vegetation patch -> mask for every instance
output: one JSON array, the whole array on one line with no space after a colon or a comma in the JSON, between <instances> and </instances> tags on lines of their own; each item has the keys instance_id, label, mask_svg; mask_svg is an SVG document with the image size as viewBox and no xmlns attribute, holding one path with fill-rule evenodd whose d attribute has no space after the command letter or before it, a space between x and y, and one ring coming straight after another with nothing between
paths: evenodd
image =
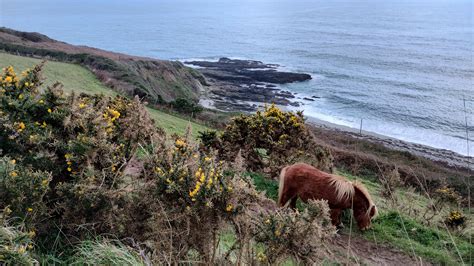
<instances>
[{"instance_id":1,"label":"vegetation patch","mask_svg":"<svg viewBox=\"0 0 474 266\"><path fill-rule=\"evenodd\" d=\"M83 264L139 264L151 262L155 264L176 264L188 262L226 264L230 262L249 264L287 260L289 256L298 262L314 263L326 255L326 251L321 244L334 233L334 228L324 221L329 221L327 203L322 201L310 203L307 209L300 213L289 210L277 210L274 203L257 190L244 174L246 170L239 152L234 160L220 160L213 151L204 149L193 140L190 126L184 136L168 136L154 124L148 112L138 98L132 100L119 96L112 96L65 93L59 83L43 88L40 77L42 64L18 74L11 66L5 69L0 78L0 212L4 225L1 229L16 228L20 239L14 236L1 239L9 248L0 249L3 263L19 256L29 262ZM235 240L227 251L222 251L219 244L221 228L228 228L235 233ZM256 254L257 245L264 251L264 256ZM29 238L22 241L26 231ZM120 244L115 238L126 240Z\"/></svg>"},{"instance_id":2,"label":"vegetation patch","mask_svg":"<svg viewBox=\"0 0 474 266\"><path fill-rule=\"evenodd\" d=\"M273 104L253 114L234 117L231 122L227 125L221 134L209 132L200 136L202 142L208 149L212 148L217 150L220 157L226 160L234 158L239 151L235 147L239 147L247 165L252 171L264 172L273 177L278 174L280 169L284 166L292 163L304 161L310 163L323 170L332 171L332 157L329 151L315 141L312 135L305 126L305 120L301 112L294 113L282 111Z\"/></svg>"},{"instance_id":3,"label":"vegetation patch","mask_svg":"<svg viewBox=\"0 0 474 266\"><path fill-rule=\"evenodd\" d=\"M81 66L73 64L52 61L48 61L43 64L42 74L45 78L43 88L50 86L57 82L63 84L62 90L70 95L73 92L77 94L83 93L92 94L102 94L108 96L114 96L119 94L105 86L95 77L93 73ZM193 128L195 133L209 129L202 125L180 117L162 111L147 107L151 117L154 119L158 127L163 128L168 134L178 134L183 135L190 124ZM0 68L6 67L10 65L17 69L26 69L33 65L41 64L42 60L38 59L21 56L12 55L4 53L0 53Z\"/></svg>"},{"instance_id":4,"label":"vegetation patch","mask_svg":"<svg viewBox=\"0 0 474 266\"><path fill-rule=\"evenodd\" d=\"M465 263L469 262L472 255L472 246L467 239L463 239L445 231L423 225L409 218L392 211L380 215L373 223L373 231L375 236L378 241L385 241L409 253L413 253L424 258L427 258L434 262L449 265L453 265L462 261ZM370 238L370 234L366 237Z\"/></svg>"}]
</instances>

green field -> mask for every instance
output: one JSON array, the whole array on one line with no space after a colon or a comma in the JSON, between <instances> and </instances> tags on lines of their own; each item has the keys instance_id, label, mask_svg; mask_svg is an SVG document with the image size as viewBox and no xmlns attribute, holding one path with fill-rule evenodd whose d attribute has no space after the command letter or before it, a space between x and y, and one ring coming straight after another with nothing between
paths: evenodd
<instances>
[{"instance_id":1,"label":"green field","mask_svg":"<svg viewBox=\"0 0 474 266\"><path fill-rule=\"evenodd\" d=\"M117 93L106 87L97 79L93 73L81 66L72 64L51 61L47 61L43 69L44 85L48 86L56 82L63 83L65 92L70 92L74 91L79 93L82 92L90 94L102 94L112 96L117 95ZM171 134L175 133L179 134L183 134L190 122L187 120L164 112L149 108L151 116L156 122L158 126L162 127L167 133ZM4 53L0 53L0 69L12 65L17 73L41 63L42 60L33 58L12 55ZM191 122L194 134L200 131L208 129L207 127Z\"/></svg>"}]
</instances>

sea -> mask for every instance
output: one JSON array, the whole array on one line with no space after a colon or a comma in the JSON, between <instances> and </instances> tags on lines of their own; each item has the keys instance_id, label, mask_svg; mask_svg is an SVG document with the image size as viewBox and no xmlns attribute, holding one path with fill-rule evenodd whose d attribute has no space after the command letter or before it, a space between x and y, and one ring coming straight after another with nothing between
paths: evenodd
<instances>
[{"instance_id":1,"label":"sea","mask_svg":"<svg viewBox=\"0 0 474 266\"><path fill-rule=\"evenodd\" d=\"M412 142L450 150L464 155L468 154L467 133L474 139L474 66L473 57L474 37L473 0L120 0L0 0L0 25L18 30L40 32L53 38L73 44L90 46L123 53L163 59L180 60L192 59L213 60L223 57L258 60L278 64L285 70L309 73L313 77L312 81L284 85L283 89L296 93L300 98L316 96L315 101L303 101L301 108L307 116L348 127L359 128L361 123L364 130ZM474 153L474 141L470 141L470 153Z\"/></svg>"}]
</instances>

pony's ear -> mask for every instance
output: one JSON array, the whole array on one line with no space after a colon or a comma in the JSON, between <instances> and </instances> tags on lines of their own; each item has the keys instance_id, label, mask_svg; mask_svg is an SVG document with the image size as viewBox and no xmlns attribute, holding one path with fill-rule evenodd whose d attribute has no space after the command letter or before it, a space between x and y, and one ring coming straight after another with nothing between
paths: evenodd
<instances>
[{"instance_id":1,"label":"pony's ear","mask_svg":"<svg viewBox=\"0 0 474 266\"><path fill-rule=\"evenodd\" d=\"M375 205L372 205L369 212L370 217L374 217L376 215L377 211L377 209Z\"/></svg>"}]
</instances>

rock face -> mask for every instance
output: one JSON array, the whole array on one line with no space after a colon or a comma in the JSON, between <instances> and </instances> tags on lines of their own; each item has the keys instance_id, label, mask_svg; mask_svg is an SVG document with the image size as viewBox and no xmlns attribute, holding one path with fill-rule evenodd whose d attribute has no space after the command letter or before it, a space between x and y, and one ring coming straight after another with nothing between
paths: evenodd
<instances>
[{"instance_id":1,"label":"rock face","mask_svg":"<svg viewBox=\"0 0 474 266\"><path fill-rule=\"evenodd\" d=\"M293 105L298 107L299 103L290 101L296 97L287 91L281 91L277 85L295 82L303 82L311 79L311 75L303 73L298 73L278 71L278 65L274 64L266 64L260 61L231 59L227 58L220 58L217 62L203 61L192 61L184 62L185 64L200 67L199 71L205 76L210 86L208 97L214 102L214 107L218 109L229 111L245 110L246 111L253 111L257 108L258 103L274 103L282 105ZM249 102L257 103L257 104L250 104Z\"/></svg>"}]
</instances>

